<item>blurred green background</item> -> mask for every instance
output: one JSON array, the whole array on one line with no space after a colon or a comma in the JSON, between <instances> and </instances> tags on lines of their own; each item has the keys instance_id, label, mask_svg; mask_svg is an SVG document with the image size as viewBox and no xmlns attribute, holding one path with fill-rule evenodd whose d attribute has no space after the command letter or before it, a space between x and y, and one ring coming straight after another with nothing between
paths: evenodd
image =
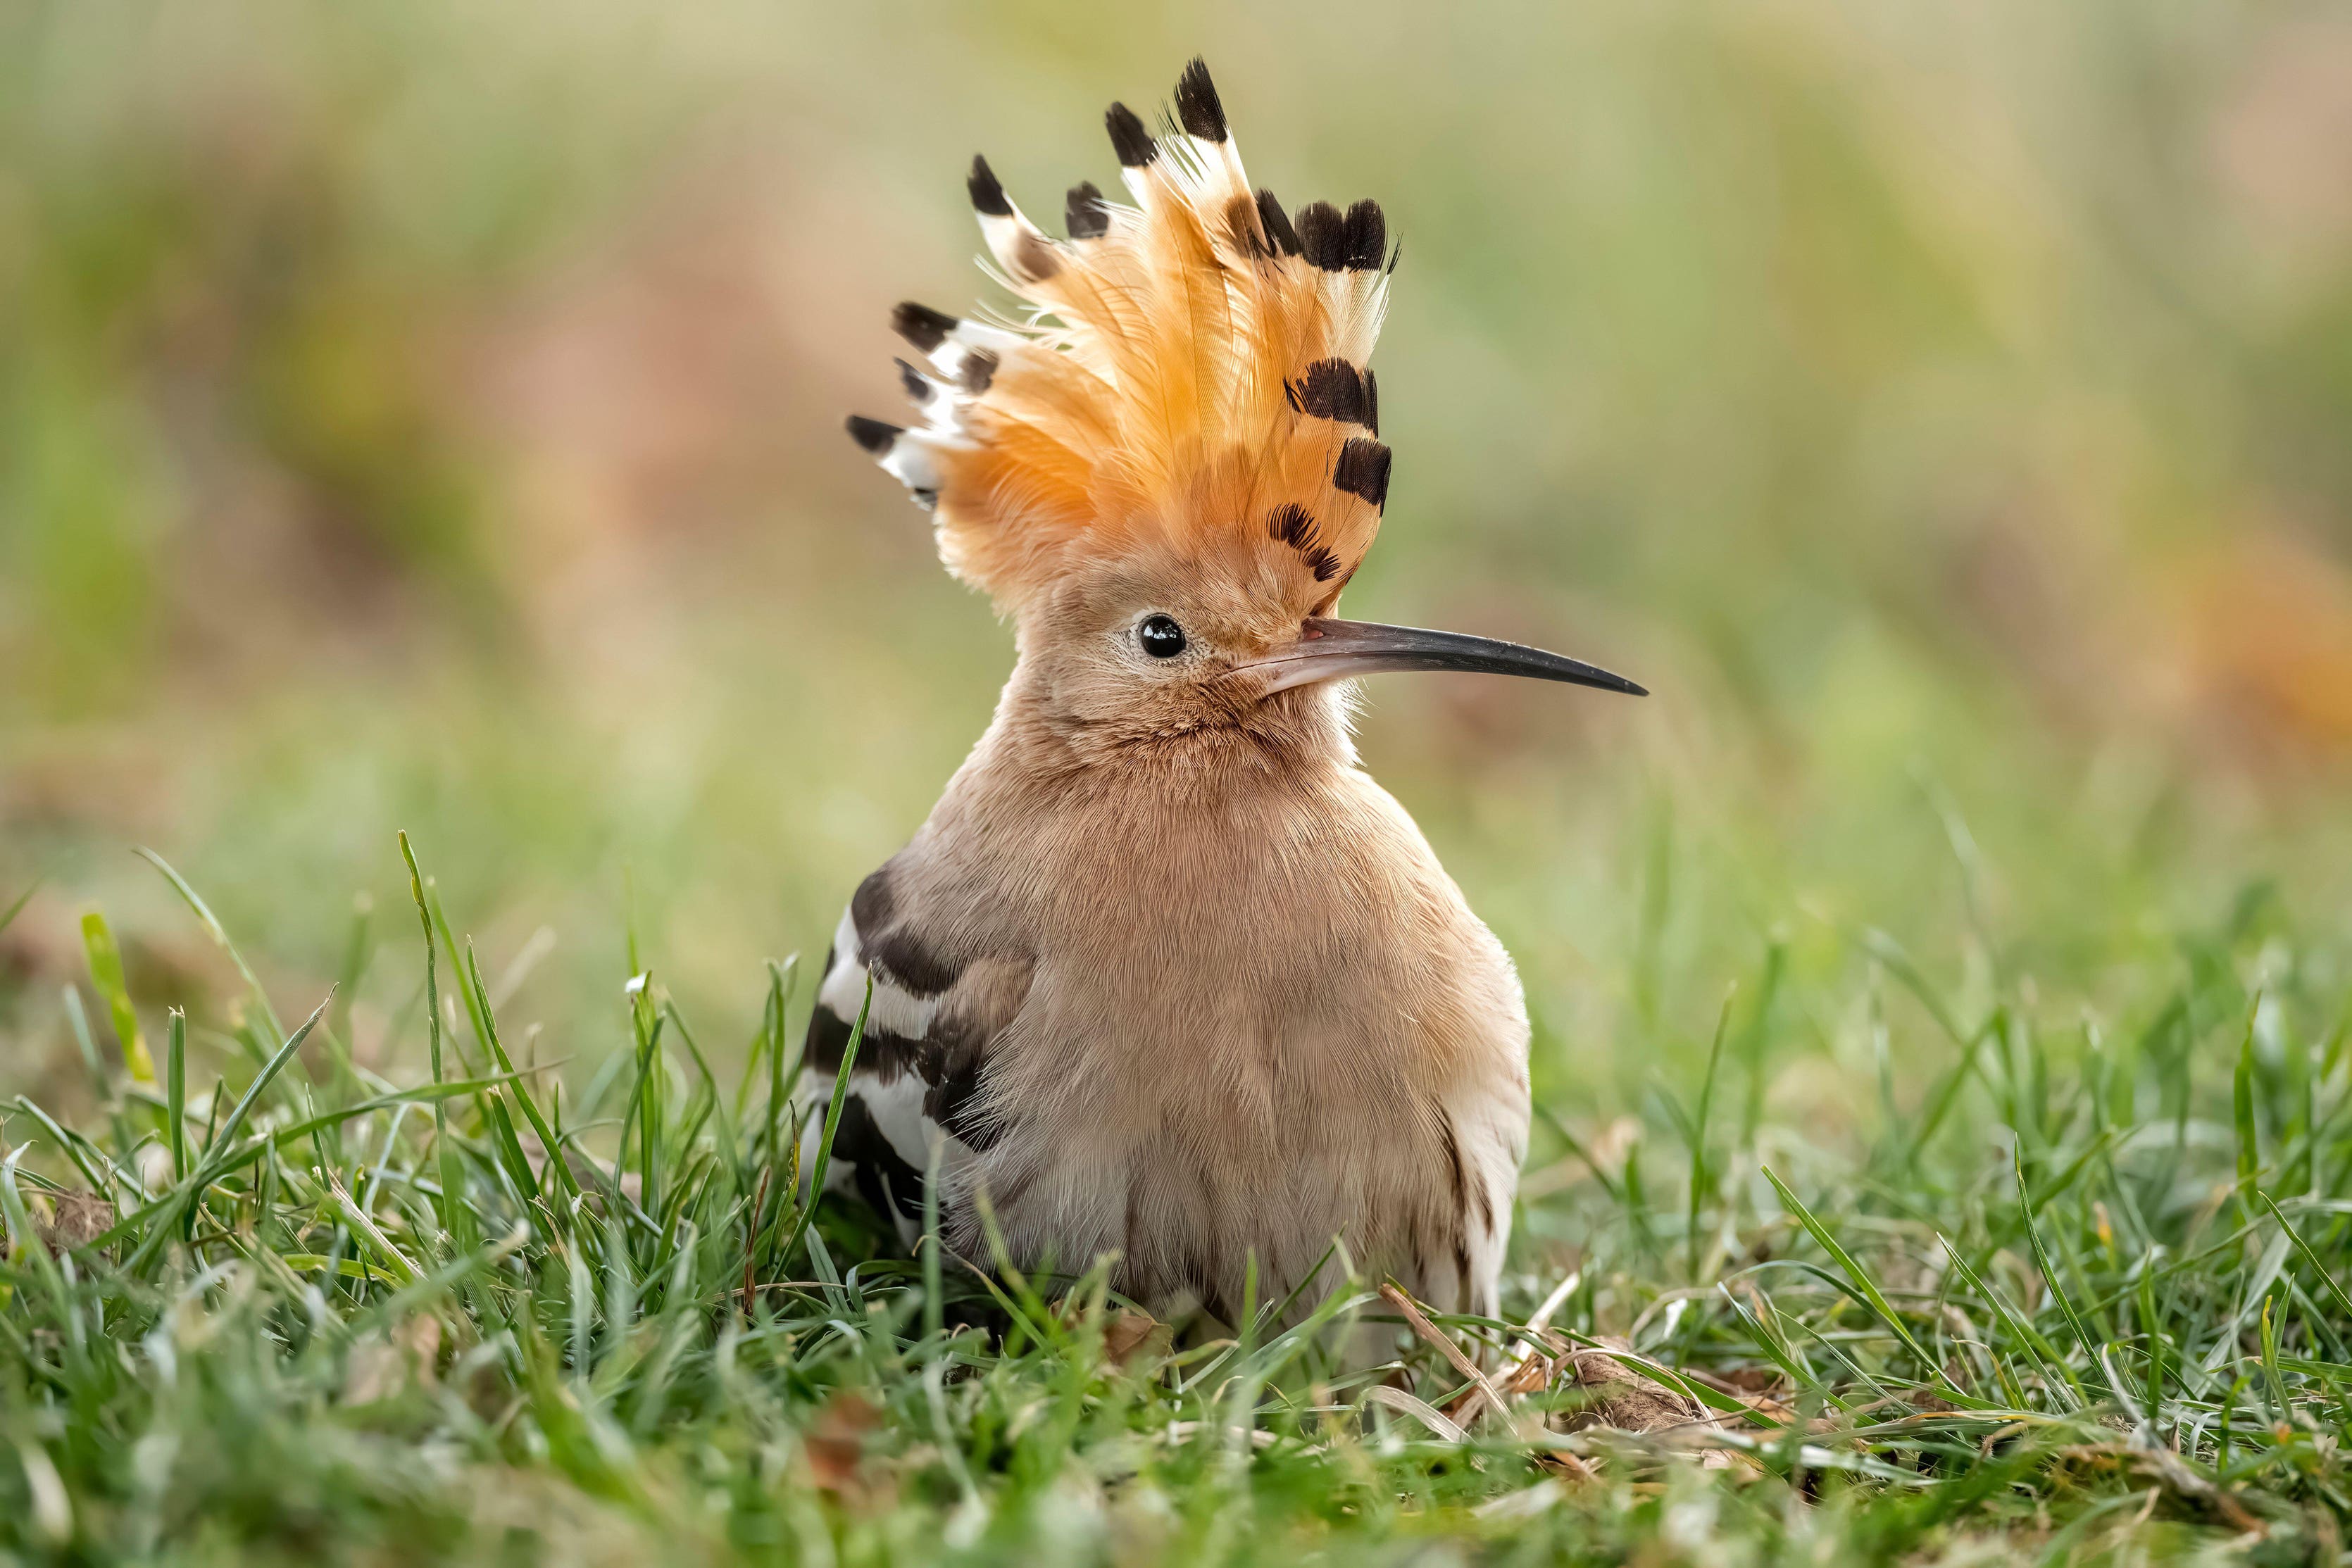
<instances>
[{"instance_id":1,"label":"blurred green background","mask_svg":"<svg viewBox=\"0 0 2352 1568\"><path fill-rule=\"evenodd\" d=\"M1396 474L1382 541L1348 599L1352 613L1520 637L1605 662L1655 689L1645 704L1457 677L1371 684L1362 747L1521 961L1545 1039L1538 1083L1574 1119L1628 1107L1656 1064L1701 1052L1726 987L1780 944L1807 998L1851 996L1862 931L1883 927L1949 985L2037 977L2067 1010L2143 996L2194 929L2267 883L2290 918L2335 929L2352 875L2352 13L2335 4L1585 0L1562 6L908 5L6 0L0 4L0 903L44 881L0 946L0 1083L58 1096L82 1077L60 997L83 976L79 915L109 911L142 1001L191 1000L202 1040L229 1021L223 960L131 846L152 845L203 891L298 1017L339 970L360 897L381 945L353 1016L362 1057L412 1068L418 949L394 834L405 827L547 1054L591 1063L620 1038L625 931L714 1041L749 1033L768 954L820 952L849 889L910 833L988 716L1010 637L936 566L921 515L841 436L842 413L897 407L887 310L907 296L954 308L983 291L961 173L981 148L1033 211L1115 171L1098 119L1109 99L1157 104L1194 51L1212 64L1255 175L1290 202L1379 196L1404 253L1379 364ZM1826 1139L1859 1103L1857 1030L1827 1006L1770 1093Z\"/></svg>"}]
</instances>

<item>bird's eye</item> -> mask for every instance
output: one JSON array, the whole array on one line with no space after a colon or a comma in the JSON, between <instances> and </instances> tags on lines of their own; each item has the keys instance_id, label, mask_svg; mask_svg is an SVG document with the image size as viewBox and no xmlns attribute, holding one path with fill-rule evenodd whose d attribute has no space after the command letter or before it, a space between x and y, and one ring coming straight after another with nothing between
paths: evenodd
<instances>
[{"instance_id":1,"label":"bird's eye","mask_svg":"<svg viewBox=\"0 0 2352 1568\"><path fill-rule=\"evenodd\" d=\"M1165 614L1153 614L1141 622L1137 632L1141 647L1151 657L1161 659L1171 658L1181 653L1188 643L1183 631L1173 619Z\"/></svg>"}]
</instances>

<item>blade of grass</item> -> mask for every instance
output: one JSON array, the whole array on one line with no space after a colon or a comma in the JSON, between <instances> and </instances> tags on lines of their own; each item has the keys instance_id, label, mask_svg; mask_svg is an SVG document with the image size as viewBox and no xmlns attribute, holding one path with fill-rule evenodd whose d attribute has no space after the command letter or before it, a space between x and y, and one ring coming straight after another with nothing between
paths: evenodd
<instances>
[{"instance_id":1,"label":"blade of grass","mask_svg":"<svg viewBox=\"0 0 2352 1568\"><path fill-rule=\"evenodd\" d=\"M338 1071L348 1079L352 1073L350 1048L350 1014L373 956L372 930L373 899L364 890L353 897L352 919L338 972L335 1009L329 1015L328 1040L337 1058Z\"/></svg>"},{"instance_id":2,"label":"blade of grass","mask_svg":"<svg viewBox=\"0 0 2352 1568\"><path fill-rule=\"evenodd\" d=\"M2144 1382L2147 1419L2152 1430L2159 1421L2164 1400L2168 1336L2164 1333L2163 1320L2158 1309L2154 1287L2155 1266L2159 1253L2152 1252L2142 1257L2135 1292L2141 1331L2147 1343L2147 1364Z\"/></svg>"},{"instance_id":3,"label":"blade of grass","mask_svg":"<svg viewBox=\"0 0 2352 1568\"><path fill-rule=\"evenodd\" d=\"M166 1046L166 1096L165 1115L173 1183L185 1179L190 1171L190 1152L187 1140L185 1092L186 1021L184 1010L175 1007L169 1012ZM181 1222L184 1241L193 1239L194 1210L192 1205L182 1212Z\"/></svg>"},{"instance_id":4,"label":"blade of grass","mask_svg":"<svg viewBox=\"0 0 2352 1568\"><path fill-rule=\"evenodd\" d=\"M179 1183L156 1204L111 1228L95 1245L116 1239L121 1232L162 1208L176 1214L178 1204L199 1204L204 1190L220 1176L252 1157L252 1151L232 1147L259 1099L292 1059L327 1011L331 996L286 1040L248 1086L215 1134L209 1141L195 1171ZM134 1273L160 1247L174 1228L159 1224L147 1226L145 1237L122 1267L124 1273Z\"/></svg>"},{"instance_id":5,"label":"blade of grass","mask_svg":"<svg viewBox=\"0 0 2352 1568\"><path fill-rule=\"evenodd\" d=\"M924 1334L929 1356L936 1359L944 1333L944 1307L940 1246L940 1181L944 1136L935 1132L929 1141L923 1197L922 1276Z\"/></svg>"},{"instance_id":6,"label":"blade of grass","mask_svg":"<svg viewBox=\"0 0 2352 1568\"><path fill-rule=\"evenodd\" d=\"M1726 1282L1718 1281L1717 1289L1748 1330L1754 1343L1796 1387L1805 1389L1841 1409L1850 1408L1850 1404L1826 1385L1797 1354L1778 1331L1765 1322L1763 1316L1738 1300ZM1757 1304L1769 1312L1769 1302L1759 1291Z\"/></svg>"},{"instance_id":7,"label":"blade of grass","mask_svg":"<svg viewBox=\"0 0 2352 1568\"><path fill-rule=\"evenodd\" d=\"M99 1052L78 988L69 983L62 988L61 998L68 1027L89 1078L93 1092L101 1103L112 1098L113 1088Z\"/></svg>"},{"instance_id":8,"label":"blade of grass","mask_svg":"<svg viewBox=\"0 0 2352 1568\"><path fill-rule=\"evenodd\" d=\"M142 845L134 852L156 868L186 903L218 946L226 953L245 981L260 1012L270 1039L282 1038L286 1031L259 981L207 904L180 874L156 852Z\"/></svg>"},{"instance_id":9,"label":"blade of grass","mask_svg":"<svg viewBox=\"0 0 2352 1568\"><path fill-rule=\"evenodd\" d=\"M331 998L331 995L288 1037L263 1069L250 1083L212 1140L205 1160L200 1165L199 1175L216 1176L237 1161L215 1152L233 1144L261 1096L289 1062L324 1015Z\"/></svg>"},{"instance_id":10,"label":"blade of grass","mask_svg":"<svg viewBox=\"0 0 2352 1568\"><path fill-rule=\"evenodd\" d=\"M635 1130L639 1170L639 1204L648 1214L657 1211L661 1170L661 1147L666 1121L663 1110L663 1058L660 1051L660 1036L665 1025L652 999L653 982L650 971L635 971L624 989L630 1001L634 1047L630 1059L634 1067L629 1100L623 1116L624 1143Z\"/></svg>"},{"instance_id":11,"label":"blade of grass","mask_svg":"<svg viewBox=\"0 0 2352 1568\"><path fill-rule=\"evenodd\" d=\"M81 927L86 960L93 988L106 1003L128 1072L135 1082L152 1087L157 1082L155 1068L129 993L125 970L119 944L102 913L94 909L82 916Z\"/></svg>"},{"instance_id":12,"label":"blade of grass","mask_svg":"<svg viewBox=\"0 0 2352 1568\"><path fill-rule=\"evenodd\" d=\"M1580 1141L1574 1136L1550 1108L1538 1099L1531 1107L1536 1115L1571 1155L1585 1166L1613 1205L1622 1205L1625 1199L1619 1186L1598 1163Z\"/></svg>"},{"instance_id":13,"label":"blade of grass","mask_svg":"<svg viewBox=\"0 0 2352 1568\"><path fill-rule=\"evenodd\" d=\"M184 1010L173 1007L168 1017L166 1075L166 1124L174 1180L188 1175L189 1153L186 1135L185 1071L186 1021Z\"/></svg>"},{"instance_id":14,"label":"blade of grass","mask_svg":"<svg viewBox=\"0 0 2352 1568\"><path fill-rule=\"evenodd\" d=\"M472 1218L460 1200L462 1173L457 1152L449 1136L446 1104L437 1098L434 1103L434 1145L439 1180L432 1199L438 1226L457 1252L470 1251L473 1236ZM398 832L398 843L409 873L411 890L425 946L425 1009L431 1077L436 1086L445 1082L442 1019L438 988L436 942L422 874L405 830ZM550 1151L558 1165L563 1163L560 1153Z\"/></svg>"},{"instance_id":15,"label":"blade of grass","mask_svg":"<svg viewBox=\"0 0 2352 1568\"><path fill-rule=\"evenodd\" d=\"M1689 1273L1695 1281L1698 1277L1701 1262L1699 1221L1704 1199L1709 1195L1710 1178L1706 1140L1712 1101L1737 990L1736 983L1726 991L1710 1049L1691 1130L1688 1207L1686 1218L1686 1246Z\"/></svg>"},{"instance_id":16,"label":"blade of grass","mask_svg":"<svg viewBox=\"0 0 2352 1568\"><path fill-rule=\"evenodd\" d=\"M735 1119L720 1089L712 1069L673 998L664 998L663 1012L686 1049L708 1095L709 1108L706 1113L717 1120L717 1141L733 1180L733 1188L738 1194L749 1190L751 1184Z\"/></svg>"},{"instance_id":17,"label":"blade of grass","mask_svg":"<svg viewBox=\"0 0 2352 1568\"><path fill-rule=\"evenodd\" d=\"M505 1078L504 1092L486 1090L482 1102L497 1137L497 1145L520 1190L534 1199L540 1196L541 1176L532 1170L504 1103L509 1097L524 1111L544 1151L552 1148L554 1135L530 1095L524 1090L500 1039L485 994L477 956L469 939L457 972L478 1037L486 1045L499 1074ZM561 1161L551 1161L560 1186L572 1180L568 1167ZM440 926L446 939L446 925Z\"/></svg>"},{"instance_id":18,"label":"blade of grass","mask_svg":"<svg viewBox=\"0 0 2352 1568\"><path fill-rule=\"evenodd\" d=\"M5 932L27 905L32 898L43 884L43 878L35 878L0 916L0 932Z\"/></svg>"},{"instance_id":19,"label":"blade of grass","mask_svg":"<svg viewBox=\"0 0 2352 1568\"><path fill-rule=\"evenodd\" d=\"M2013 1148L2011 1167L2019 1205L2020 1218L2045 1290L2058 1309L2074 1340L2093 1365L2097 1365L2100 1343L2084 1322L2066 1290L2064 1281L2045 1245L2035 1218L2036 1207L2030 1195L2021 1162Z\"/></svg>"},{"instance_id":20,"label":"blade of grass","mask_svg":"<svg viewBox=\"0 0 2352 1568\"><path fill-rule=\"evenodd\" d=\"M2282 1425L2291 1422L2293 1406L2279 1364L2278 1329L2273 1318L2272 1298L2264 1297L2260 1317L2259 1342L2261 1364L2269 1397L2273 1405L2274 1423Z\"/></svg>"},{"instance_id":21,"label":"blade of grass","mask_svg":"<svg viewBox=\"0 0 2352 1568\"><path fill-rule=\"evenodd\" d=\"M406 1104L426 1103L472 1096L561 1066L557 1061L511 1073L446 1082L379 1095L299 1121L268 1134L268 1141L281 1148L296 1144L318 1132L343 1124L361 1116Z\"/></svg>"},{"instance_id":22,"label":"blade of grass","mask_svg":"<svg viewBox=\"0 0 2352 1568\"><path fill-rule=\"evenodd\" d=\"M2233 1121L2236 1137L2236 1166L2241 1200L2250 1217L2254 1211L2261 1166L2255 1115L2253 1092L2255 1026L2263 999L2257 992L2247 1016L2233 1075L2232 1089Z\"/></svg>"},{"instance_id":23,"label":"blade of grass","mask_svg":"<svg viewBox=\"0 0 2352 1568\"><path fill-rule=\"evenodd\" d=\"M2279 1225L2294 1249L2316 1275L2344 1315L2344 1322L2352 1323L2352 1297L2337 1282L2323 1260L2296 1230L2275 1202L2266 1195L2258 1193L2258 1197Z\"/></svg>"},{"instance_id":24,"label":"blade of grass","mask_svg":"<svg viewBox=\"0 0 2352 1568\"><path fill-rule=\"evenodd\" d=\"M54 1139L93 1192L106 1193L112 1184L110 1166L92 1163L94 1156L103 1158L99 1151L56 1122L46 1110L21 1094L14 1102L20 1111L30 1116Z\"/></svg>"},{"instance_id":25,"label":"blade of grass","mask_svg":"<svg viewBox=\"0 0 2352 1568\"><path fill-rule=\"evenodd\" d=\"M776 1267L787 1265L813 1221L818 1198L824 1191L832 1149L857 1054L869 1015L874 984L869 973L859 1011L845 1047L815 1153L810 1166L809 1191L793 1229L773 1261Z\"/></svg>"},{"instance_id":26,"label":"blade of grass","mask_svg":"<svg viewBox=\"0 0 2352 1568\"><path fill-rule=\"evenodd\" d=\"M1921 1347L1869 1271L1857 1261L1777 1174L1768 1166L1761 1170L1790 1213L1838 1266L1846 1278L1918 1361L1929 1378L1944 1386L1947 1397L1957 1403L1974 1404L1973 1398L1951 1382L1938 1364Z\"/></svg>"}]
</instances>

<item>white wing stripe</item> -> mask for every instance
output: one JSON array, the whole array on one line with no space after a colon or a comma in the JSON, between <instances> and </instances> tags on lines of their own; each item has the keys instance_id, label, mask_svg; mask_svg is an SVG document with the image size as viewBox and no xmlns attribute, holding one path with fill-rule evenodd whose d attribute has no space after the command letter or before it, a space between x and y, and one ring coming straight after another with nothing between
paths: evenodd
<instances>
[{"instance_id":1,"label":"white wing stripe","mask_svg":"<svg viewBox=\"0 0 2352 1568\"><path fill-rule=\"evenodd\" d=\"M867 974L853 915L845 910L835 935L835 963L820 986L818 1003L845 1023L854 1023L864 1005ZM887 977L876 976L867 1028L914 1040L926 1035L939 1006L939 998L918 998L889 981Z\"/></svg>"}]
</instances>

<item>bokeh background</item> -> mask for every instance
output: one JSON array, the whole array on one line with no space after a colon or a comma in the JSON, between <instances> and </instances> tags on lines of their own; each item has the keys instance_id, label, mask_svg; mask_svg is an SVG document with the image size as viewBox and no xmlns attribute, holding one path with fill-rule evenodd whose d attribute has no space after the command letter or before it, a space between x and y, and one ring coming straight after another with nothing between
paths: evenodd
<instances>
[{"instance_id":1,"label":"bokeh background","mask_svg":"<svg viewBox=\"0 0 2352 1568\"><path fill-rule=\"evenodd\" d=\"M394 0L7 0L0 5L0 904L41 883L0 944L0 1083L67 1102L83 1076L62 996L85 981L79 914L110 913L142 1002L186 1001L213 1049L236 1013L224 959L131 846L152 846L203 891L292 1015L316 1002L362 920L373 955L352 1013L362 1058L413 1068L419 952L394 833L407 829L509 1006L583 1072L621 1038L626 934L719 1052L750 1033L769 956L821 950L846 893L911 831L988 716L1009 635L935 565L922 516L842 437L842 413L897 407L887 310L908 296L954 309L983 291L961 172L979 148L1033 211L1116 171L1098 119L1109 99L1156 105L1194 51L1213 65L1255 174L1288 200L1381 198L1404 253L1379 364L1396 473L1383 539L1349 597L1354 614L1508 634L1604 661L1656 690L1646 704L1453 676L1371 685L1361 743L1521 961L1543 1034L1543 1092L1575 1121L1636 1105L1645 1077L1703 1051L1726 986L1781 955L1800 998L1848 998L1881 930L1950 987L2039 977L2063 1008L2126 1006L2179 958L2179 933L2273 907L2323 933L2342 920L2352 845L2352 13L2335 4L1579 0L1570 5L1087 5ZM1854 1021L1827 1003L1762 1093L1826 1139L1865 1102Z\"/></svg>"}]
</instances>

